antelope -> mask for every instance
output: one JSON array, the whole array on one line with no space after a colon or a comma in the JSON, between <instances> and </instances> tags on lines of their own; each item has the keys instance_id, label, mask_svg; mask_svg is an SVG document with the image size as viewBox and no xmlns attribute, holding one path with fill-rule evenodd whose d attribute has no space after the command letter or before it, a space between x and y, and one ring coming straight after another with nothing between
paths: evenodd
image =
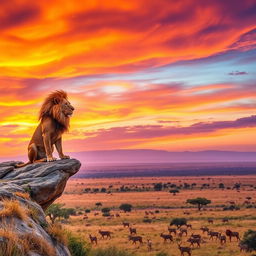
<instances>
[{"instance_id":1,"label":"antelope","mask_svg":"<svg viewBox=\"0 0 256 256\"><path fill-rule=\"evenodd\" d=\"M99 230L99 234L102 236L103 240L105 236L110 239L111 237L111 232L109 231L105 231Z\"/></svg>"},{"instance_id":2,"label":"antelope","mask_svg":"<svg viewBox=\"0 0 256 256\"><path fill-rule=\"evenodd\" d=\"M93 235L89 234L89 239L90 237L91 244L93 244L93 241L97 246L97 237L95 236L91 236Z\"/></svg>"},{"instance_id":3,"label":"antelope","mask_svg":"<svg viewBox=\"0 0 256 256\"><path fill-rule=\"evenodd\" d=\"M122 225L123 223L123 227L129 227L130 226L129 222L123 222Z\"/></svg>"},{"instance_id":4,"label":"antelope","mask_svg":"<svg viewBox=\"0 0 256 256\"><path fill-rule=\"evenodd\" d=\"M180 228L180 232L181 232L183 236L183 233L185 233L187 237L187 229L183 228Z\"/></svg>"},{"instance_id":5,"label":"antelope","mask_svg":"<svg viewBox=\"0 0 256 256\"><path fill-rule=\"evenodd\" d=\"M147 245L148 251L151 251L152 249L152 241L149 239L147 239Z\"/></svg>"},{"instance_id":6,"label":"antelope","mask_svg":"<svg viewBox=\"0 0 256 256\"><path fill-rule=\"evenodd\" d=\"M189 242L190 242L190 246L193 246L194 248L194 244L197 244L197 247L200 248L201 238L195 238L191 237L186 241Z\"/></svg>"},{"instance_id":7,"label":"antelope","mask_svg":"<svg viewBox=\"0 0 256 256\"><path fill-rule=\"evenodd\" d=\"M134 242L131 244L136 244L137 240L141 245L143 243L142 238L141 236L131 236L131 234L128 238L130 239L128 240Z\"/></svg>"},{"instance_id":8,"label":"antelope","mask_svg":"<svg viewBox=\"0 0 256 256\"><path fill-rule=\"evenodd\" d=\"M187 255L191 256L191 248L189 247L181 247L179 243L178 246L179 251L180 249L181 255L182 256L184 256L185 251L187 254Z\"/></svg>"},{"instance_id":9,"label":"antelope","mask_svg":"<svg viewBox=\"0 0 256 256\"><path fill-rule=\"evenodd\" d=\"M136 229L137 228L132 228L131 227L129 228L131 236L133 234L137 234Z\"/></svg>"},{"instance_id":10,"label":"antelope","mask_svg":"<svg viewBox=\"0 0 256 256\"><path fill-rule=\"evenodd\" d=\"M237 241L240 240L239 233L237 232L232 232L232 231L228 229L227 231L226 229L226 234L229 238L229 239L231 243L232 237L236 237Z\"/></svg>"},{"instance_id":11,"label":"antelope","mask_svg":"<svg viewBox=\"0 0 256 256\"><path fill-rule=\"evenodd\" d=\"M191 237L192 238L197 238L201 239L201 235L199 234L193 234L192 232Z\"/></svg>"},{"instance_id":12,"label":"antelope","mask_svg":"<svg viewBox=\"0 0 256 256\"><path fill-rule=\"evenodd\" d=\"M214 224L212 223L214 222L212 218L208 218L208 223Z\"/></svg>"},{"instance_id":13,"label":"antelope","mask_svg":"<svg viewBox=\"0 0 256 256\"><path fill-rule=\"evenodd\" d=\"M209 231L208 232L209 237L210 235L210 240L213 240L214 237L216 237L216 241L219 237L220 233L219 232Z\"/></svg>"},{"instance_id":14,"label":"antelope","mask_svg":"<svg viewBox=\"0 0 256 256\"><path fill-rule=\"evenodd\" d=\"M192 225L190 224L186 224L186 227L192 229Z\"/></svg>"},{"instance_id":15,"label":"antelope","mask_svg":"<svg viewBox=\"0 0 256 256\"><path fill-rule=\"evenodd\" d=\"M172 228L168 227L168 230L170 234L173 233L174 233L176 236L177 232L175 228Z\"/></svg>"},{"instance_id":16,"label":"antelope","mask_svg":"<svg viewBox=\"0 0 256 256\"><path fill-rule=\"evenodd\" d=\"M206 232L206 234L209 230L209 228L205 227L201 227L200 230L202 230L203 234Z\"/></svg>"},{"instance_id":17,"label":"antelope","mask_svg":"<svg viewBox=\"0 0 256 256\"><path fill-rule=\"evenodd\" d=\"M229 221L229 219L227 218L223 218L222 221L224 223L228 223Z\"/></svg>"},{"instance_id":18,"label":"antelope","mask_svg":"<svg viewBox=\"0 0 256 256\"><path fill-rule=\"evenodd\" d=\"M116 217L120 217L120 214L118 213L115 214Z\"/></svg>"},{"instance_id":19,"label":"antelope","mask_svg":"<svg viewBox=\"0 0 256 256\"><path fill-rule=\"evenodd\" d=\"M168 234L165 234L161 233L160 236L161 237L165 240L163 241L166 242L168 240L170 240L171 243L173 240L173 239L172 235Z\"/></svg>"},{"instance_id":20,"label":"antelope","mask_svg":"<svg viewBox=\"0 0 256 256\"><path fill-rule=\"evenodd\" d=\"M225 235L221 235L220 233L219 237L221 245L225 243L226 243L226 236Z\"/></svg>"}]
</instances>

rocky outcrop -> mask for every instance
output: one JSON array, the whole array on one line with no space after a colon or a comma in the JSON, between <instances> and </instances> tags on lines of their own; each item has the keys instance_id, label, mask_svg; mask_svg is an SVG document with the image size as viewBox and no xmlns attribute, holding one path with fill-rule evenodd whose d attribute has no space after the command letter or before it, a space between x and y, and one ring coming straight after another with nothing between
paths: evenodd
<instances>
[{"instance_id":1,"label":"rocky outcrop","mask_svg":"<svg viewBox=\"0 0 256 256\"><path fill-rule=\"evenodd\" d=\"M63 192L68 178L76 173L79 169L81 164L77 159L67 159L53 162L32 164L18 169L13 167L19 162L8 162L0 163L0 255L6 255L7 246L15 247L14 249L24 254L21 255L48 255L65 256L70 254L65 245L56 237L50 231L50 227L46 220L44 210L58 198ZM14 245L10 244L15 239Z\"/></svg>"}]
</instances>

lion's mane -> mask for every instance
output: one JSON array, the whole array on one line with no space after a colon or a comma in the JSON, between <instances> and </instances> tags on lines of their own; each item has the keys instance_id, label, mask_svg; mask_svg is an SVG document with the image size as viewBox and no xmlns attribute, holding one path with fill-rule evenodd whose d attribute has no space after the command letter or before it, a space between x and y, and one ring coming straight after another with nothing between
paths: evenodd
<instances>
[{"instance_id":1,"label":"lion's mane","mask_svg":"<svg viewBox=\"0 0 256 256\"><path fill-rule=\"evenodd\" d=\"M48 95L41 107L39 114L39 120L41 121L46 118L50 118L54 119L56 126L57 129L62 131L63 132L67 131L69 127L69 124L70 118L64 115L62 112L61 104L62 104L64 99L68 100L67 99L67 94L65 91L60 90L56 91L55 91Z\"/></svg>"}]
</instances>

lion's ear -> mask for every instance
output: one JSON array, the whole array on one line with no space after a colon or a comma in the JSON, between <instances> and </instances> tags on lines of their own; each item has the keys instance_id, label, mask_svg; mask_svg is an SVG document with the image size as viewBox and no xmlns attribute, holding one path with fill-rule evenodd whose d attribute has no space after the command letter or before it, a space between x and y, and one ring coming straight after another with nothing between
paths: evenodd
<instances>
[{"instance_id":1,"label":"lion's ear","mask_svg":"<svg viewBox=\"0 0 256 256\"><path fill-rule=\"evenodd\" d=\"M53 101L54 104L59 104L60 103L60 99L58 98L54 98Z\"/></svg>"}]
</instances>

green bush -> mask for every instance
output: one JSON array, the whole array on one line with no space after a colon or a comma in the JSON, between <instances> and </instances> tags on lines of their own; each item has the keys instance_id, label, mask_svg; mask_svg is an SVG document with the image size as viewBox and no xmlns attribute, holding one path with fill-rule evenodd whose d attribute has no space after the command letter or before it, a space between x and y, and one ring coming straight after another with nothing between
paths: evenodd
<instances>
[{"instance_id":1,"label":"green bush","mask_svg":"<svg viewBox=\"0 0 256 256\"><path fill-rule=\"evenodd\" d=\"M90 247L86 241L86 240L79 236L75 235L70 232L67 232L67 239L68 243L67 245L70 252L72 256L87 256L89 255Z\"/></svg>"},{"instance_id":2,"label":"green bush","mask_svg":"<svg viewBox=\"0 0 256 256\"><path fill-rule=\"evenodd\" d=\"M91 250L89 256L136 256L136 254L129 252L127 250L119 249L115 248L117 247L109 247L107 248L100 248Z\"/></svg>"},{"instance_id":3,"label":"green bush","mask_svg":"<svg viewBox=\"0 0 256 256\"><path fill-rule=\"evenodd\" d=\"M169 255L165 252L160 252L155 255L157 256L167 256Z\"/></svg>"}]
</instances>

